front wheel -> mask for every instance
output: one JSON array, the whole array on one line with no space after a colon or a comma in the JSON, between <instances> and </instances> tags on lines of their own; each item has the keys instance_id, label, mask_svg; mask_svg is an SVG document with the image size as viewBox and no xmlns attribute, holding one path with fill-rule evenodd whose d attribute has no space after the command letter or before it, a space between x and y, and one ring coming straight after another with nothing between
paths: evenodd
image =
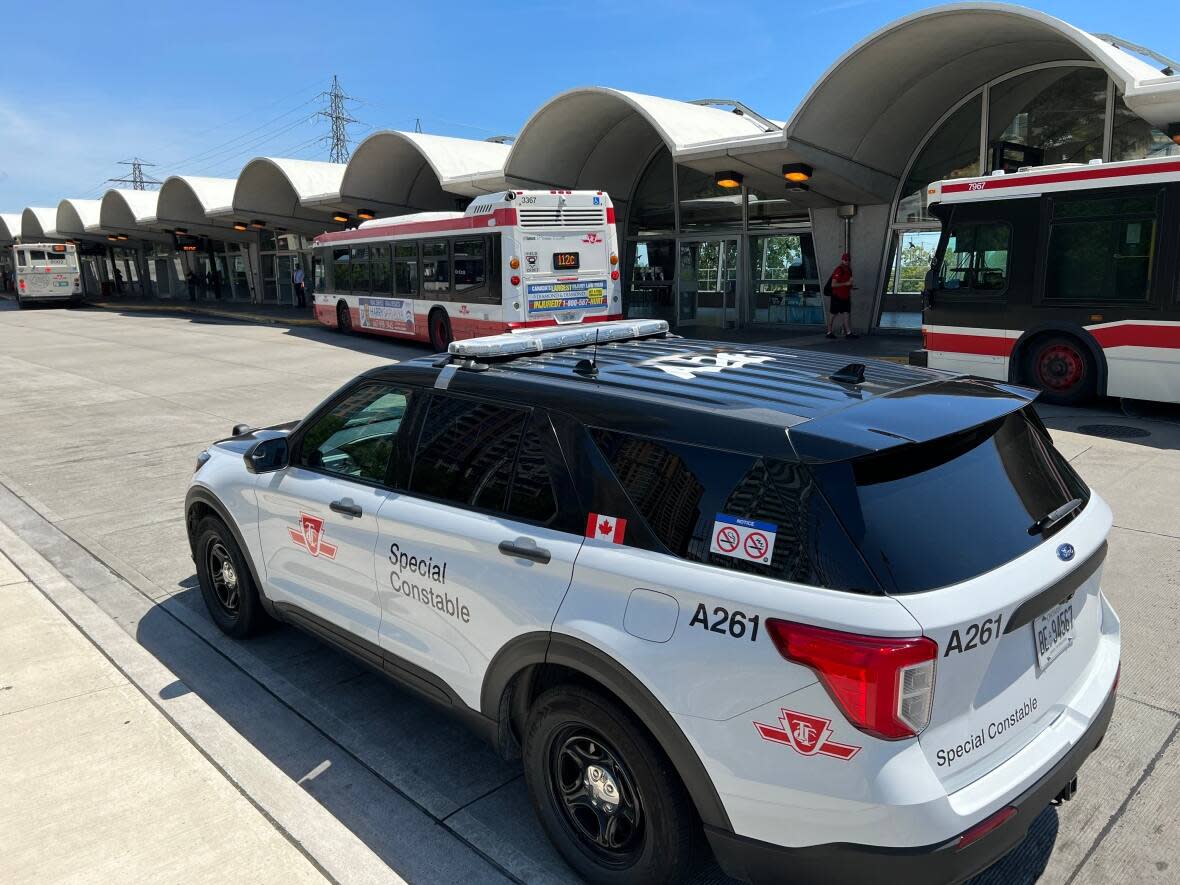
<instances>
[{"instance_id":1,"label":"front wheel","mask_svg":"<svg viewBox=\"0 0 1180 885\"><path fill-rule=\"evenodd\" d=\"M199 585L212 619L223 632L235 638L246 638L259 632L268 621L246 560L232 533L221 520L207 515L197 526L196 561Z\"/></svg>"},{"instance_id":2,"label":"front wheel","mask_svg":"<svg viewBox=\"0 0 1180 885\"><path fill-rule=\"evenodd\" d=\"M1097 388L1096 369L1093 357L1077 338L1066 335L1053 335L1034 341L1027 351L1024 372L1024 379L1042 391L1041 401L1053 404L1068 405L1081 405L1095 397Z\"/></svg>"},{"instance_id":3,"label":"front wheel","mask_svg":"<svg viewBox=\"0 0 1180 885\"><path fill-rule=\"evenodd\" d=\"M690 800L673 767L654 740L616 702L592 690L572 686L554 688L539 696L530 712L523 741L526 780L534 808L548 836L572 868L586 880L604 885L656 885L684 881L692 868L700 840L698 823Z\"/></svg>"}]
</instances>

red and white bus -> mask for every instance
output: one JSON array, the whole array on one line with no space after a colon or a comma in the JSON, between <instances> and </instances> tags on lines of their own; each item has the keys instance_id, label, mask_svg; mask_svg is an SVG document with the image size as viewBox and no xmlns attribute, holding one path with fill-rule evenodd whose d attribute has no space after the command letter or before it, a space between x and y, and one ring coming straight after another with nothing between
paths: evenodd
<instances>
[{"instance_id":1,"label":"red and white bus","mask_svg":"<svg viewBox=\"0 0 1180 885\"><path fill-rule=\"evenodd\" d=\"M928 201L943 227L923 318L924 354L927 365L1040 387L1047 401L1072 404L1103 395L1180 403L1180 156L1112 163L1070 164L937 182L928 187Z\"/></svg>"},{"instance_id":2,"label":"red and white bus","mask_svg":"<svg viewBox=\"0 0 1180 885\"><path fill-rule=\"evenodd\" d=\"M323 325L429 342L438 351L445 350L452 340L495 334L524 327L621 319L621 290L614 208L607 193L599 191L510 191L477 197L464 212L431 212L366 222L354 229L317 236L317 261L314 302L316 316Z\"/></svg>"}]
</instances>

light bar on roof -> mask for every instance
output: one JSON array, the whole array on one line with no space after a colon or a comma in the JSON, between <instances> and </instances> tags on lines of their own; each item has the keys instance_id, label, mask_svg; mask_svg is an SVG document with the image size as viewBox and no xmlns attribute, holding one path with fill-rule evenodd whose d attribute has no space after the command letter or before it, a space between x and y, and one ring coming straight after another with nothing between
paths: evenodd
<instances>
[{"instance_id":1,"label":"light bar on roof","mask_svg":"<svg viewBox=\"0 0 1180 885\"><path fill-rule=\"evenodd\" d=\"M455 356L470 358L511 356L559 350L564 348L629 340L663 334L669 331L668 322L661 320L627 320L581 325L574 328L562 327L524 330L485 337L452 342L449 347L449 353Z\"/></svg>"}]
</instances>

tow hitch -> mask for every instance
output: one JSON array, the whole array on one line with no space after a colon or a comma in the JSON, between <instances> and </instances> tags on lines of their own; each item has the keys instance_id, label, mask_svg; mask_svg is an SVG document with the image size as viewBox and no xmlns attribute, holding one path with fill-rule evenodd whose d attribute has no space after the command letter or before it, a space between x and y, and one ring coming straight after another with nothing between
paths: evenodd
<instances>
[{"instance_id":1,"label":"tow hitch","mask_svg":"<svg viewBox=\"0 0 1180 885\"><path fill-rule=\"evenodd\" d=\"M1077 791L1077 776L1075 775L1061 790L1053 800L1051 804L1055 805L1059 805L1072 799Z\"/></svg>"}]
</instances>

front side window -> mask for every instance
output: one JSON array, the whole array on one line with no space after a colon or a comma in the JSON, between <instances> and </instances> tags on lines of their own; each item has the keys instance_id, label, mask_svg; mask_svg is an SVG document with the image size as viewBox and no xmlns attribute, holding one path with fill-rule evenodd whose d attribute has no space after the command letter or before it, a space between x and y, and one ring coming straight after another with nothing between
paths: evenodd
<instances>
[{"instance_id":1,"label":"front side window","mask_svg":"<svg viewBox=\"0 0 1180 885\"><path fill-rule=\"evenodd\" d=\"M528 412L523 409L508 408L492 403L436 394L431 397L416 450L410 485L411 492L455 504L498 512L505 509L515 457Z\"/></svg>"},{"instance_id":2,"label":"front side window","mask_svg":"<svg viewBox=\"0 0 1180 885\"><path fill-rule=\"evenodd\" d=\"M338 292L346 292L350 290L351 277L350 250L346 248L338 248L333 250L333 287Z\"/></svg>"},{"instance_id":3,"label":"front side window","mask_svg":"<svg viewBox=\"0 0 1180 885\"><path fill-rule=\"evenodd\" d=\"M417 243L399 243L394 245L394 281L396 294L404 296L413 296L418 294L418 250Z\"/></svg>"},{"instance_id":4,"label":"front side window","mask_svg":"<svg viewBox=\"0 0 1180 885\"><path fill-rule=\"evenodd\" d=\"M444 241L424 243L422 247L422 289L424 293L446 293L450 291L450 267L448 243Z\"/></svg>"},{"instance_id":5,"label":"front side window","mask_svg":"<svg viewBox=\"0 0 1180 885\"><path fill-rule=\"evenodd\" d=\"M297 462L301 466L345 477L380 483L384 483L396 445L396 440L408 403L408 392L383 384L362 384L341 399L311 425L303 436Z\"/></svg>"},{"instance_id":6,"label":"front side window","mask_svg":"<svg viewBox=\"0 0 1180 885\"><path fill-rule=\"evenodd\" d=\"M1130 196L1107 197L1059 198L1053 201L1045 275L1045 301L1092 303L1143 303L1149 298L1160 199L1154 193Z\"/></svg>"},{"instance_id":7,"label":"front side window","mask_svg":"<svg viewBox=\"0 0 1180 885\"><path fill-rule=\"evenodd\" d=\"M950 227L941 264L939 288L947 293L998 294L1007 289L1011 230L1005 222L955 224Z\"/></svg>"},{"instance_id":8,"label":"front side window","mask_svg":"<svg viewBox=\"0 0 1180 885\"><path fill-rule=\"evenodd\" d=\"M807 470L797 463L658 440L594 428L590 433L627 495L669 553L686 560L811 585L858 592L877 592L877 584L835 519ZM729 535L717 537L733 519L757 523L768 550L764 561L745 550L740 542L727 553Z\"/></svg>"}]
</instances>

